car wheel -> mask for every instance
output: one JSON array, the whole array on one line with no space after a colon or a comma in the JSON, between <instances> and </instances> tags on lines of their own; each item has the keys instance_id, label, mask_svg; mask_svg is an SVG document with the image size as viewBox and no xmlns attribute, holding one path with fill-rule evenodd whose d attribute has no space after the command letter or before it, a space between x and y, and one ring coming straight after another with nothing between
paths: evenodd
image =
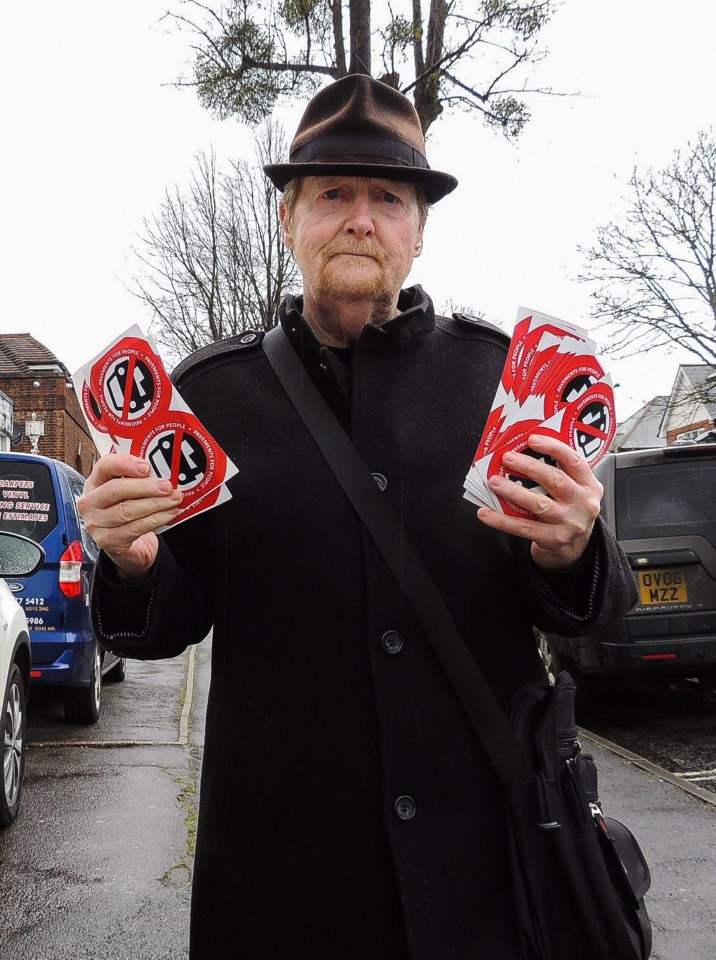
<instances>
[{"instance_id":1,"label":"car wheel","mask_svg":"<svg viewBox=\"0 0 716 960\"><path fill-rule=\"evenodd\" d=\"M94 653L89 685L84 687L65 686L64 691L64 709L65 719L70 722L86 725L95 724L99 718L101 707L101 691L102 687L101 664L101 651L98 644L95 644Z\"/></svg>"},{"instance_id":2,"label":"car wheel","mask_svg":"<svg viewBox=\"0 0 716 960\"><path fill-rule=\"evenodd\" d=\"M2 709L3 755L3 781L0 793L0 827L7 827L15 820L19 809L23 783L25 763L25 737L26 703L25 687L19 667L14 662L10 668Z\"/></svg>"},{"instance_id":3,"label":"car wheel","mask_svg":"<svg viewBox=\"0 0 716 960\"><path fill-rule=\"evenodd\" d=\"M536 634L538 649L546 671L548 681L551 686L555 685L558 677L561 672L566 669L572 672L571 666L568 662L555 648L551 642L549 636L540 630Z\"/></svg>"},{"instance_id":4,"label":"car wheel","mask_svg":"<svg viewBox=\"0 0 716 960\"><path fill-rule=\"evenodd\" d=\"M117 662L105 675L104 680L115 683L124 681L126 677L126 657L121 657Z\"/></svg>"},{"instance_id":5,"label":"car wheel","mask_svg":"<svg viewBox=\"0 0 716 960\"><path fill-rule=\"evenodd\" d=\"M573 662L560 653L551 642L549 636L541 631L536 631L536 636L539 652L545 668L550 685L554 686L560 673L566 670L571 676L576 686L575 709L578 721L589 716L598 698L603 686L603 681L601 677L595 675L582 673Z\"/></svg>"}]
</instances>

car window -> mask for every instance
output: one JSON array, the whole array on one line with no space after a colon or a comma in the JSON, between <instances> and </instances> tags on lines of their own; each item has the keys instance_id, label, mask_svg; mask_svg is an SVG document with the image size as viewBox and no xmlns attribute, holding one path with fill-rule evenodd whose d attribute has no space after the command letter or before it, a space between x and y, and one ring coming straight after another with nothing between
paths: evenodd
<instances>
[{"instance_id":1,"label":"car window","mask_svg":"<svg viewBox=\"0 0 716 960\"><path fill-rule=\"evenodd\" d=\"M68 474L71 491L75 505L75 509L80 528L82 541L85 550L90 560L96 560L99 553L99 547L86 530L84 525L84 521L77 509L77 502L83 493L84 485L84 480L78 475Z\"/></svg>"},{"instance_id":2,"label":"car window","mask_svg":"<svg viewBox=\"0 0 716 960\"><path fill-rule=\"evenodd\" d=\"M0 531L13 532L40 542L53 530L57 523L57 512L51 474L49 469L45 464L31 461L0 460Z\"/></svg>"},{"instance_id":3,"label":"car window","mask_svg":"<svg viewBox=\"0 0 716 960\"><path fill-rule=\"evenodd\" d=\"M621 539L634 539L695 534L705 536L716 546L716 459L710 460L668 462L657 465L620 469L616 471L617 536Z\"/></svg>"}]
</instances>

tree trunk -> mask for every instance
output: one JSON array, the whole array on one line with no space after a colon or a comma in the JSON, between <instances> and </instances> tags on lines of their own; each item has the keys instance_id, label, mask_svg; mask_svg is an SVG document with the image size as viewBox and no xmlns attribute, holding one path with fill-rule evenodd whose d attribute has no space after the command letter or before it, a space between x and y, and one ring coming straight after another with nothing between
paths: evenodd
<instances>
[{"instance_id":1,"label":"tree trunk","mask_svg":"<svg viewBox=\"0 0 716 960\"><path fill-rule=\"evenodd\" d=\"M448 13L448 0L431 0L428 24L424 66L420 76L416 69L415 104L424 134L443 110L439 101L440 85L440 74L437 66L443 53L445 25ZM414 2L413 6L414 18L416 10L420 14L420 2ZM419 28L414 19L414 28ZM422 44L419 56L422 56ZM418 63L416 58L416 68Z\"/></svg>"},{"instance_id":2,"label":"tree trunk","mask_svg":"<svg viewBox=\"0 0 716 960\"><path fill-rule=\"evenodd\" d=\"M423 24L422 17L421 0L412 0L412 9L413 17L412 21L414 61L416 78L421 76L424 71L425 64L423 46Z\"/></svg>"},{"instance_id":3,"label":"tree trunk","mask_svg":"<svg viewBox=\"0 0 716 960\"><path fill-rule=\"evenodd\" d=\"M349 4L350 24L350 62L349 73L371 74L371 42L370 19L370 0L350 0Z\"/></svg>"},{"instance_id":4,"label":"tree trunk","mask_svg":"<svg viewBox=\"0 0 716 960\"><path fill-rule=\"evenodd\" d=\"M331 0L334 43L336 74L336 79L341 79L347 75L347 71L343 25L342 0Z\"/></svg>"}]
</instances>

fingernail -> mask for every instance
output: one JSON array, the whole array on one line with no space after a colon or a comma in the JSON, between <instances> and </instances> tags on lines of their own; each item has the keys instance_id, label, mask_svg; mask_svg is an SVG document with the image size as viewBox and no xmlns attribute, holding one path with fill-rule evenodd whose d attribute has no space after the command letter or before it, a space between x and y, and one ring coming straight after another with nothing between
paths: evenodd
<instances>
[{"instance_id":1,"label":"fingernail","mask_svg":"<svg viewBox=\"0 0 716 960\"><path fill-rule=\"evenodd\" d=\"M502 461L514 462L516 458L516 454L512 451L508 451L503 454Z\"/></svg>"},{"instance_id":2,"label":"fingernail","mask_svg":"<svg viewBox=\"0 0 716 960\"><path fill-rule=\"evenodd\" d=\"M137 470L139 474L145 475L149 474L150 470L149 464L144 461L137 463Z\"/></svg>"},{"instance_id":3,"label":"fingernail","mask_svg":"<svg viewBox=\"0 0 716 960\"><path fill-rule=\"evenodd\" d=\"M178 503L183 500L183 493L179 490L174 490L170 498L172 500Z\"/></svg>"},{"instance_id":4,"label":"fingernail","mask_svg":"<svg viewBox=\"0 0 716 960\"><path fill-rule=\"evenodd\" d=\"M158 490L163 493L170 493L173 488L171 482L167 480L160 480L157 486Z\"/></svg>"},{"instance_id":5,"label":"fingernail","mask_svg":"<svg viewBox=\"0 0 716 960\"><path fill-rule=\"evenodd\" d=\"M531 446L537 445L538 446L543 443L545 438L542 435L536 434L530 436L528 441Z\"/></svg>"}]
</instances>

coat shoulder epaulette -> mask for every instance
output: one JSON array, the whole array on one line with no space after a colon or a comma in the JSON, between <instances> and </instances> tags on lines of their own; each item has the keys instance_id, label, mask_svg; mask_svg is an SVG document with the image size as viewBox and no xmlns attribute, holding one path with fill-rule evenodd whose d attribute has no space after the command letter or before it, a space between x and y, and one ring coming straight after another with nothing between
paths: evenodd
<instances>
[{"instance_id":1,"label":"coat shoulder epaulette","mask_svg":"<svg viewBox=\"0 0 716 960\"><path fill-rule=\"evenodd\" d=\"M175 383L184 378L190 372L194 372L198 367L231 354L239 354L248 355L260 346L265 335L264 331L247 330L232 337L209 344L199 349L186 358L173 369L171 377Z\"/></svg>"},{"instance_id":2,"label":"coat shoulder epaulette","mask_svg":"<svg viewBox=\"0 0 716 960\"><path fill-rule=\"evenodd\" d=\"M451 333L455 336L467 339L474 338L482 339L486 336L502 341L509 342L509 336L501 328L479 316L460 312L454 312L451 317L441 317L437 318L438 325L443 328L446 332Z\"/></svg>"}]
</instances>

